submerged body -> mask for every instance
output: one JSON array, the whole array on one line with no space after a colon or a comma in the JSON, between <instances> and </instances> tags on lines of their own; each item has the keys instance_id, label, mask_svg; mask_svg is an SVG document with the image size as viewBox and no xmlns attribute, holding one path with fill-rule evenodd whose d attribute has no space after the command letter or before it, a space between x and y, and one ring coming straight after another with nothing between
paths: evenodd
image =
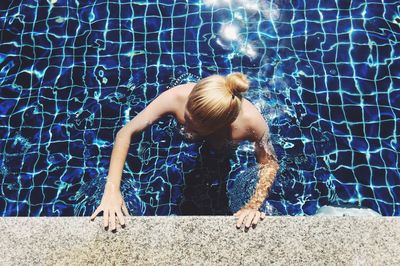
<instances>
[{"instance_id":1,"label":"submerged body","mask_svg":"<svg viewBox=\"0 0 400 266\"><path fill-rule=\"evenodd\" d=\"M242 222L247 228L258 223L259 219L265 217L265 213L259 211L261 204L265 198L277 172L278 167L277 158L272 145L269 141L269 128L262 115L252 103L239 94L248 89L249 84L242 73L233 73L227 77L213 76L205 78L198 83L189 83L176 86L163 92L122 128L118 131L111 157L110 167L101 203L92 215L91 219L95 218L100 211L104 211L104 227L108 228L110 219L111 228L115 230L116 214L121 225L125 224L124 215L129 216L120 188L122 173L132 136L140 133L159 119L167 115L173 115L179 123L181 133L187 141L204 140L212 147L218 149L228 146L235 148L242 141L247 140L255 143L255 152L256 160L260 165L259 180L252 198L246 205L235 214L238 218L236 226L240 229Z\"/></svg>"}]
</instances>

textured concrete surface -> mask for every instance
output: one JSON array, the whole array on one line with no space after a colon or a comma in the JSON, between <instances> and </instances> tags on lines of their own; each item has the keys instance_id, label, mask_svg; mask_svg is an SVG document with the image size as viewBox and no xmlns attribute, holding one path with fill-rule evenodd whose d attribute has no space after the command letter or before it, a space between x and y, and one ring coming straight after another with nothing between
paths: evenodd
<instances>
[{"instance_id":1,"label":"textured concrete surface","mask_svg":"<svg viewBox=\"0 0 400 266\"><path fill-rule=\"evenodd\" d=\"M266 217L257 227L246 232L235 228L236 217L230 216L139 216L129 217L125 228L117 227L116 234L102 228L103 216L90 223L89 217L9 217L0 218L1 239L0 244L1 255L0 265L175 265L400 265L400 219L396 217L289 217Z\"/></svg>"}]
</instances>

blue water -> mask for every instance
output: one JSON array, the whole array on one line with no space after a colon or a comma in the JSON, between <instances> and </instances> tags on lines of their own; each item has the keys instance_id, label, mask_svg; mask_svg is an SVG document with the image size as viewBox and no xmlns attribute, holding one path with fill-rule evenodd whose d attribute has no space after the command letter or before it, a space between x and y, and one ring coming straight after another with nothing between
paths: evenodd
<instances>
[{"instance_id":1,"label":"blue water","mask_svg":"<svg viewBox=\"0 0 400 266\"><path fill-rule=\"evenodd\" d=\"M195 81L212 74L225 75L233 71L245 72L251 81L251 88L245 96L260 110L270 127L272 142L279 160L280 168L270 194L263 205L271 215L312 215L323 205L357 206L370 208L384 215L400 215L399 131L400 103L400 1L394 1L204 1L41 1L1 1L0 6L0 174L1 185L0 210L2 216L45 216L90 215L100 203L108 171L113 144L117 131L150 103L159 94L174 85ZM131 215L183 215L232 214L246 199L254 188L256 164L252 144L244 140L236 151L220 154L203 143L188 143L177 133L175 117L168 116L161 119L140 134L133 137L123 172L121 189Z\"/></svg>"}]
</instances>

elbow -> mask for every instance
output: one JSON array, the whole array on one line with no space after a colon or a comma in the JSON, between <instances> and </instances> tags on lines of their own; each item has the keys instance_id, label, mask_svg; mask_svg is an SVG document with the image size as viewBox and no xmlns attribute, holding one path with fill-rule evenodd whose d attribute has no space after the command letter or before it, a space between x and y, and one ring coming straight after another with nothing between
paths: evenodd
<instances>
[{"instance_id":1,"label":"elbow","mask_svg":"<svg viewBox=\"0 0 400 266\"><path fill-rule=\"evenodd\" d=\"M275 172L275 174L278 172L279 168L279 162L278 164L277 160L273 160L272 165L273 168Z\"/></svg>"},{"instance_id":2,"label":"elbow","mask_svg":"<svg viewBox=\"0 0 400 266\"><path fill-rule=\"evenodd\" d=\"M128 138L126 137L131 138L132 134L132 132L130 132L127 130L123 128L119 130L116 135L116 139L126 138Z\"/></svg>"},{"instance_id":3,"label":"elbow","mask_svg":"<svg viewBox=\"0 0 400 266\"><path fill-rule=\"evenodd\" d=\"M260 167L262 168L266 167L271 169L271 168L275 171L277 172L279 168L279 164L275 157L272 157L267 160L261 161L260 163Z\"/></svg>"},{"instance_id":4,"label":"elbow","mask_svg":"<svg viewBox=\"0 0 400 266\"><path fill-rule=\"evenodd\" d=\"M275 166L274 167L274 168L278 168L279 166L279 164L276 158L274 156L273 159L271 161L271 165Z\"/></svg>"}]
</instances>

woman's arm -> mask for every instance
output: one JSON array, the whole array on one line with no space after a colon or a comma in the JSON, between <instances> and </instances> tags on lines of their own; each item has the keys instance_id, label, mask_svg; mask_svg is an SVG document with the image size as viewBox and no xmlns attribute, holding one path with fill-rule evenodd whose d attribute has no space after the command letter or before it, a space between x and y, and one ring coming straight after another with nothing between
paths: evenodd
<instances>
[{"instance_id":1,"label":"woman's arm","mask_svg":"<svg viewBox=\"0 0 400 266\"><path fill-rule=\"evenodd\" d=\"M122 196L120 189L120 185L124 163L126 159L132 135L140 133L142 131L148 126L166 114L174 114L176 110L180 105L179 87L177 86L162 93L155 99L143 110L137 115L126 125L122 129L118 131L112 152L110 165L107 180L102 199L100 204L89 219L94 220L98 213L103 211L103 224L106 229L111 223L111 229L116 230L116 214L121 225L124 226L125 224L123 213L128 216L129 214L128 210Z\"/></svg>"},{"instance_id":2,"label":"woman's arm","mask_svg":"<svg viewBox=\"0 0 400 266\"><path fill-rule=\"evenodd\" d=\"M260 113L255 113L246 121L250 121L247 127L250 133L248 139L255 142L255 153L257 161L260 165L258 176L259 174L259 179L252 197L239 211L234 214L239 217L235 227L240 228L242 223L245 223L245 228L249 228L251 224L256 225L259 218L263 219L265 217L265 213L260 213L258 210L267 196L274 180L279 167L275 151L270 142L269 133L269 129L267 124ZM247 217L246 222L244 219Z\"/></svg>"},{"instance_id":3,"label":"woman's arm","mask_svg":"<svg viewBox=\"0 0 400 266\"><path fill-rule=\"evenodd\" d=\"M118 131L115 139L115 143L112 152L108 176L107 183L113 183L119 190L123 168L127 155L132 137L136 134L140 133L153 123L165 115L171 114L175 114L177 109L179 106L179 93L182 85L180 85L163 92L152 101L147 107L137 114L134 118Z\"/></svg>"},{"instance_id":4,"label":"woman's arm","mask_svg":"<svg viewBox=\"0 0 400 266\"><path fill-rule=\"evenodd\" d=\"M249 202L245 206L245 208L258 209L266 197L269 191L274 180L279 167L275 151L270 141L270 137L269 130L268 126L264 119L259 117L254 120L253 116L253 123L250 124L255 125L250 128L252 133L251 136L252 139L255 143L255 153L257 162L260 164L259 176L259 180L256 187L255 191L252 197Z\"/></svg>"}]
</instances>

